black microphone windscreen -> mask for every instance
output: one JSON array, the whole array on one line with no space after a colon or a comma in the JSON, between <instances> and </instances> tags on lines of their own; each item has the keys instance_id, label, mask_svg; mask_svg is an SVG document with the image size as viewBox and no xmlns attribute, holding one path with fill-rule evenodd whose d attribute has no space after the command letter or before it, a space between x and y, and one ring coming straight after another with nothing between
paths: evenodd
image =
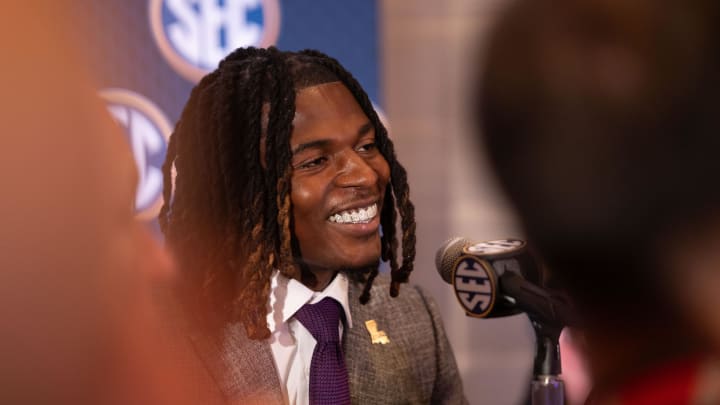
<instances>
[{"instance_id":1,"label":"black microphone windscreen","mask_svg":"<svg viewBox=\"0 0 720 405\"><path fill-rule=\"evenodd\" d=\"M461 237L452 237L445 242L437 251L435 261L436 267L443 280L447 283L452 284L452 276L455 263L459 257L463 254L463 248L471 243L468 239Z\"/></svg>"}]
</instances>

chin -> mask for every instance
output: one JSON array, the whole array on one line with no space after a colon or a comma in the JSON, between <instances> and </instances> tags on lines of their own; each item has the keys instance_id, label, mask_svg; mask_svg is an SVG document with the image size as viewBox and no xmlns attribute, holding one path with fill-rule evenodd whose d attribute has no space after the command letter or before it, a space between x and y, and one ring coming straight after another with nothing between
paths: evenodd
<instances>
[{"instance_id":1,"label":"chin","mask_svg":"<svg viewBox=\"0 0 720 405\"><path fill-rule=\"evenodd\" d=\"M351 260L347 260L342 267L348 271L363 270L377 266L380 264L380 257L379 253L375 255L369 255L365 257L359 258L354 258Z\"/></svg>"}]
</instances>

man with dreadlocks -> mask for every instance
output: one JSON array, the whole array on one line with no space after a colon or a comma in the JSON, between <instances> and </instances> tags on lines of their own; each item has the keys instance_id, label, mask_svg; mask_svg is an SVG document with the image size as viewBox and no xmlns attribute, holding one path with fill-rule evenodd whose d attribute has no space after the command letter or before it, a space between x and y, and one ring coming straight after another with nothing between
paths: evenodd
<instances>
[{"instance_id":1,"label":"man with dreadlocks","mask_svg":"<svg viewBox=\"0 0 720 405\"><path fill-rule=\"evenodd\" d=\"M455 362L434 302L415 286L398 294L413 268L415 253L415 221L405 171L396 158L393 145L362 87L337 61L317 51L283 52L274 49L241 48L227 57L194 88L169 143L165 169L165 203L160 214L161 227L185 277L183 296L191 308L204 308L192 318L213 334L194 334L193 343L221 390L230 402L255 403L327 404L466 403ZM402 263L397 259L398 239L396 228L398 213L402 231ZM391 276L377 274L381 258L389 264Z\"/></svg>"}]
</instances>

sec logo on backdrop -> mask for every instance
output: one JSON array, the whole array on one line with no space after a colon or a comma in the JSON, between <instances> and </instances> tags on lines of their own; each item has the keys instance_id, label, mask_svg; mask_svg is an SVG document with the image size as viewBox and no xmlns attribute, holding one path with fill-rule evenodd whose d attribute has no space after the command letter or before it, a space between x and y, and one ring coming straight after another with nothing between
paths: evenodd
<instances>
[{"instance_id":1,"label":"sec logo on backdrop","mask_svg":"<svg viewBox=\"0 0 720 405\"><path fill-rule=\"evenodd\" d=\"M159 212L162 202L163 177L161 169L164 161L167 148L167 142L172 131L171 124L159 108L147 98L128 90L122 89L106 89L99 92L112 116L125 130L138 170L138 183L135 201L135 210L138 218L147 220L154 219Z\"/></svg>"},{"instance_id":2,"label":"sec logo on backdrop","mask_svg":"<svg viewBox=\"0 0 720 405\"><path fill-rule=\"evenodd\" d=\"M149 16L153 36L163 56L178 73L192 82L197 82L206 74L216 68L221 59L236 48L249 46L266 47L274 44L278 36L280 19L278 0L149 0Z\"/></svg>"}]
</instances>

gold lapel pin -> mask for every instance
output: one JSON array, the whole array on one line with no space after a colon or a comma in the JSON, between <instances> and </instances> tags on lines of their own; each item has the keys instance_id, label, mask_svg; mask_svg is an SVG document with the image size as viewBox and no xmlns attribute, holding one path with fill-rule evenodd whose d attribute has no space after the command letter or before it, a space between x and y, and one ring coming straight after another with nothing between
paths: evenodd
<instances>
[{"instance_id":1,"label":"gold lapel pin","mask_svg":"<svg viewBox=\"0 0 720 405\"><path fill-rule=\"evenodd\" d=\"M389 339L384 331L379 331L377 327L377 322L374 320L369 320L364 323L367 329L371 336L372 344L386 344L390 342Z\"/></svg>"}]
</instances>

